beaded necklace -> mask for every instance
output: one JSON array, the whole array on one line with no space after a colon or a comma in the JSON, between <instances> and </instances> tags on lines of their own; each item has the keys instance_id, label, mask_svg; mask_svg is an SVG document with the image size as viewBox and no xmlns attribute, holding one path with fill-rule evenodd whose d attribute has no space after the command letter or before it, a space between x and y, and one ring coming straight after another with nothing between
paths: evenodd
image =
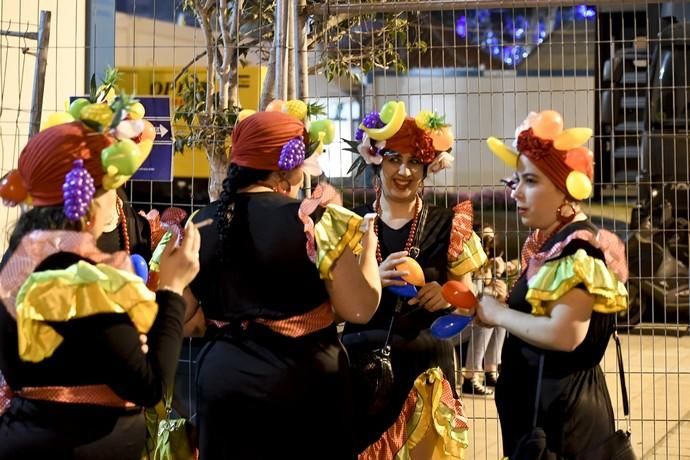
<instances>
[{"instance_id":1,"label":"beaded necklace","mask_svg":"<svg viewBox=\"0 0 690 460\"><path fill-rule=\"evenodd\" d=\"M116 206L118 217L118 226L120 230L124 244L124 251L128 254L130 254L131 247L130 246L130 241L127 226L127 221L126 216L124 212L122 200L118 197L116 202Z\"/></svg>"},{"instance_id":2,"label":"beaded necklace","mask_svg":"<svg viewBox=\"0 0 690 460\"><path fill-rule=\"evenodd\" d=\"M416 196L415 210L415 214L411 224L410 231L403 250L409 252L413 244L419 219L421 208L421 199ZM377 238L376 258L379 265L383 262L380 242L379 235L379 220L381 219L382 211L380 203L380 199L377 199L375 203L375 208L377 216L374 222L374 232Z\"/></svg>"}]
</instances>

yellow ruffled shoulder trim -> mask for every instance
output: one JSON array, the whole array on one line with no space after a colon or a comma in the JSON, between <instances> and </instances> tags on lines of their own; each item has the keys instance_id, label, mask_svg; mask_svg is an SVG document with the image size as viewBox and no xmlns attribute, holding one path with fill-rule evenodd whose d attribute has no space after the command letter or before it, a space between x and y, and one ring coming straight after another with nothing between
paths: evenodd
<instances>
[{"instance_id":1,"label":"yellow ruffled shoulder trim","mask_svg":"<svg viewBox=\"0 0 690 460\"><path fill-rule=\"evenodd\" d=\"M321 218L314 226L314 237L317 251L316 258L316 264L322 279L333 280L331 270L333 265L348 247L357 255L361 252L362 248L360 243L363 235L360 229L362 217L355 213L335 204L327 205Z\"/></svg>"},{"instance_id":2,"label":"yellow ruffled shoulder trim","mask_svg":"<svg viewBox=\"0 0 690 460\"><path fill-rule=\"evenodd\" d=\"M22 361L39 362L50 357L61 343L63 339L47 322L64 322L103 313L126 313L140 333L148 333L154 321L158 310L154 293L147 289L141 278L134 274L120 270L104 264L92 265L82 260L67 268L59 270L51 270L33 273L24 283L18 293L16 302L19 354Z\"/></svg>"},{"instance_id":3,"label":"yellow ruffled shoulder trim","mask_svg":"<svg viewBox=\"0 0 690 460\"><path fill-rule=\"evenodd\" d=\"M544 263L539 269L536 274L529 279L526 299L532 306L532 315L545 316L547 312L543 304L558 299L570 290L581 284L595 297L594 311L607 314L626 310L628 301L626 287L602 260L591 256L583 249L579 249L574 254Z\"/></svg>"},{"instance_id":4,"label":"yellow ruffled shoulder trim","mask_svg":"<svg viewBox=\"0 0 690 460\"><path fill-rule=\"evenodd\" d=\"M454 260L449 259L448 264L448 269L449 273L456 277L460 277L468 273L473 272L480 268L487 262L488 258L482 246L481 238L473 231L471 236L463 242L463 249Z\"/></svg>"}]
</instances>

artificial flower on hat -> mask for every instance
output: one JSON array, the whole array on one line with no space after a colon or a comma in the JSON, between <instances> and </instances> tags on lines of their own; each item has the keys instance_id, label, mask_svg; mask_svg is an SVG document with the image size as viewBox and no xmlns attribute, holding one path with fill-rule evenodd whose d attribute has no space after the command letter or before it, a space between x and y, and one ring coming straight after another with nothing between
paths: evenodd
<instances>
[{"instance_id":1,"label":"artificial flower on hat","mask_svg":"<svg viewBox=\"0 0 690 460\"><path fill-rule=\"evenodd\" d=\"M526 119L516 129L514 147L516 151L495 137L489 137L486 141L488 146L493 153L511 168L516 169L519 155L525 155L561 190L568 196L577 201L583 200L591 196L594 170L593 153L584 145L591 137L593 133L591 128L579 127L564 129L563 117L557 112L550 109L538 113L530 112Z\"/></svg>"},{"instance_id":2,"label":"artificial flower on hat","mask_svg":"<svg viewBox=\"0 0 690 460\"><path fill-rule=\"evenodd\" d=\"M413 117L407 115L404 102L398 101L389 101L382 107L380 112L374 110L365 116L352 141L344 140L349 146L348 150L358 155L347 173L354 171L356 176L362 173L367 165L380 165L383 159L383 152L387 150L402 153L410 153L419 158L423 164L428 166L428 170L435 173L452 165L453 158L449 153L455 140L451 127L445 122L444 117L430 111L423 111Z\"/></svg>"}]
</instances>

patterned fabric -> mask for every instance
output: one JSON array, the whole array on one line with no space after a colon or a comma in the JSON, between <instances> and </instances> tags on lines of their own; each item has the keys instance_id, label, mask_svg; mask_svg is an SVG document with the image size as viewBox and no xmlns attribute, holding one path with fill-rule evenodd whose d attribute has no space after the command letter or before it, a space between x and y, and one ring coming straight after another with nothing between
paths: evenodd
<instances>
[{"instance_id":1,"label":"patterned fabric","mask_svg":"<svg viewBox=\"0 0 690 460\"><path fill-rule=\"evenodd\" d=\"M360 228L363 219L355 213L337 205L328 204L321 218L314 228L314 239L316 246L316 264L322 279L332 280L333 276L331 272L333 265L348 246L356 256L362 249L360 242L363 234Z\"/></svg>"},{"instance_id":2,"label":"patterned fabric","mask_svg":"<svg viewBox=\"0 0 690 460\"><path fill-rule=\"evenodd\" d=\"M87 404L111 407L119 407L132 408L137 406L133 403L120 398L108 385L86 385L84 386L62 387L61 386L33 387L26 387L16 393L17 396L27 399L31 399L63 403L82 404Z\"/></svg>"},{"instance_id":3,"label":"patterned fabric","mask_svg":"<svg viewBox=\"0 0 690 460\"><path fill-rule=\"evenodd\" d=\"M557 300L572 289L583 284L587 291L595 297L593 310L602 313L616 313L627 309L627 291L623 282L616 275L602 260L592 257L583 249L579 249L572 255L543 263L538 270L528 281L528 290L526 299L532 306L532 314L542 316L548 314L542 303Z\"/></svg>"},{"instance_id":4,"label":"patterned fabric","mask_svg":"<svg viewBox=\"0 0 690 460\"><path fill-rule=\"evenodd\" d=\"M313 191L312 196L303 200L299 207L298 214L299 219L303 222L305 235L307 239L306 247L307 255L312 262L316 263L316 245L314 237L314 223L310 216L320 206L324 207L336 197L338 192L332 187L325 187L318 185Z\"/></svg>"},{"instance_id":5,"label":"patterned fabric","mask_svg":"<svg viewBox=\"0 0 690 460\"><path fill-rule=\"evenodd\" d=\"M23 237L21 241L0 273L0 299L11 316L16 318L15 305L15 299L19 290L22 285L40 263L49 256L61 252L69 252L98 263L106 264L119 269L133 273L133 268L127 254L123 251L112 254L105 254L97 248L95 240L92 235L84 232L64 231L33 231Z\"/></svg>"},{"instance_id":6,"label":"patterned fabric","mask_svg":"<svg viewBox=\"0 0 690 460\"><path fill-rule=\"evenodd\" d=\"M141 278L134 274L120 270L104 264L92 265L82 260L65 269L36 272L31 275L22 286L16 297L16 313L19 353L20 359L31 362L39 362L51 356L61 343L63 339L49 323L67 321L103 313L120 313L127 314L140 334L147 333L155 320L158 309L154 293L147 289Z\"/></svg>"},{"instance_id":7,"label":"patterned fabric","mask_svg":"<svg viewBox=\"0 0 690 460\"><path fill-rule=\"evenodd\" d=\"M453 208L454 213L448 251L448 270L454 277L460 277L467 273L475 271L484 265L488 259L486 254L483 249L480 238L472 231L473 217L473 211L471 201L464 201Z\"/></svg>"},{"instance_id":8,"label":"patterned fabric","mask_svg":"<svg viewBox=\"0 0 690 460\"><path fill-rule=\"evenodd\" d=\"M562 252L564 248L574 240L582 240L587 242L604 253L606 265L618 278L624 284L628 278L628 269L624 243L616 235L606 230L599 230L596 234L586 230L578 230L570 235L562 241L557 243L549 250L538 254L531 258L528 265L527 277L530 279L539 271L546 261L557 258Z\"/></svg>"},{"instance_id":9,"label":"patterned fabric","mask_svg":"<svg viewBox=\"0 0 690 460\"><path fill-rule=\"evenodd\" d=\"M454 459L464 459L464 451L468 446L468 422L461 401L454 399L449 382L444 377L440 368L431 368L417 378L397 420L378 440L358 456L358 460L410 460L412 450L423 441L427 442L430 436L436 437L433 441L433 451L429 460ZM430 427L433 431L429 432Z\"/></svg>"},{"instance_id":10,"label":"patterned fabric","mask_svg":"<svg viewBox=\"0 0 690 460\"><path fill-rule=\"evenodd\" d=\"M304 314L280 320L270 320L259 318L255 320L256 323L264 325L268 327L279 334L294 338L304 336L325 328L331 325L334 321L335 317L330 302L326 302L318 307Z\"/></svg>"},{"instance_id":11,"label":"patterned fabric","mask_svg":"<svg viewBox=\"0 0 690 460\"><path fill-rule=\"evenodd\" d=\"M5 380L1 371L0 373L0 416L9 408L11 400L13 396L11 389Z\"/></svg>"}]
</instances>

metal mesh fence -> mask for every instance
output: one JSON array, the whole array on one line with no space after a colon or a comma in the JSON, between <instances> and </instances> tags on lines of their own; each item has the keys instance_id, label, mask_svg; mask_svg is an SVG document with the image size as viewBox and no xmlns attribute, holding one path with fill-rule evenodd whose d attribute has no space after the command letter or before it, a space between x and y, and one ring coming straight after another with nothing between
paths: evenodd
<instances>
[{"instance_id":1,"label":"metal mesh fence","mask_svg":"<svg viewBox=\"0 0 690 460\"><path fill-rule=\"evenodd\" d=\"M595 223L616 233L626 241L630 270L630 310L619 317L631 403L633 441L638 454L646 458L683 458L690 455L687 445L690 427L690 371L688 241L690 183L688 159L688 42L690 5L684 2L604 1L587 5L569 1L479 1L357 2L117 0L113 2L18 2L3 2L0 11L0 145L2 176L14 166L29 129L35 42L8 32L37 31L39 9L52 10L53 26L45 78L44 115L62 109L64 98L83 94L90 71L103 72L102 61L123 71L122 87L128 91L171 98L172 132L177 138L171 181L134 181L125 186L132 205L138 210L176 206L190 212L209 203L209 178L218 167L204 155L209 143L192 136L204 124L236 106L255 109L274 98L298 97L323 106L337 133L321 162L330 181L342 189L347 205L357 205L372 197L369 177L353 178L347 171L354 158L340 139L350 139L365 114L392 99L404 101L411 115L427 109L444 115L454 132L454 167L427 178L424 191L427 201L446 208L468 198L473 201L477 227L492 226L503 243L504 258L516 260L528 229L523 228L500 180L511 174L484 145L488 135L512 141L515 129L530 111L553 109L561 112L567 127L590 126L596 134L587 146L594 152L596 188L585 207ZM467 458L501 458L500 427L493 399L462 395L472 425ZM195 339L186 342L178 375L179 411L194 413L194 360L202 343ZM227 104L209 115L206 92L226 59L237 78L221 84ZM603 363L619 426L624 425L613 343ZM3 233L0 249L4 249L15 213L3 206L0 217ZM230 12L204 22L204 8ZM464 346L458 342L458 373L462 368ZM200 91L204 94L190 106L188 96ZM303 40L289 41L290 33L301 35ZM222 28L229 32L225 49ZM244 9L234 15L237 3ZM281 51L286 63L280 68Z\"/></svg>"}]
</instances>

